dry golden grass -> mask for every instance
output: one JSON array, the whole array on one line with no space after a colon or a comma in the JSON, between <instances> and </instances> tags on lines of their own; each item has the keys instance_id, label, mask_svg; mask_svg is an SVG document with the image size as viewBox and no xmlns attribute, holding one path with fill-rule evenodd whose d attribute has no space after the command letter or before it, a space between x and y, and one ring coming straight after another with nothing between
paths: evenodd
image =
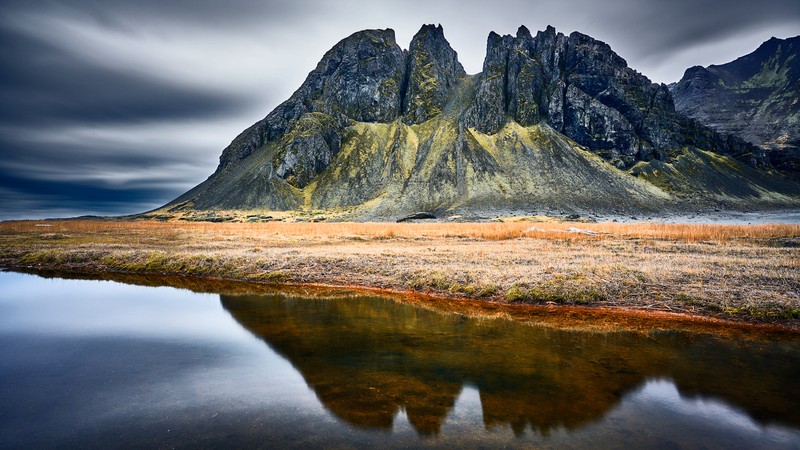
<instances>
[{"instance_id":1,"label":"dry golden grass","mask_svg":"<svg viewBox=\"0 0 800 450\"><path fill-rule=\"evenodd\" d=\"M189 275L211 278L263 282L331 284L428 292L443 296L477 298L510 303L588 305L662 310L758 321L800 322L800 225L705 225L590 223L214 223L79 221L30 221L0 223L0 268L64 270L76 273L123 273Z\"/></svg>"},{"instance_id":2,"label":"dry golden grass","mask_svg":"<svg viewBox=\"0 0 800 450\"><path fill-rule=\"evenodd\" d=\"M542 224L526 222L500 223L354 223L350 222L332 223L291 223L281 222L259 223L187 223L144 221L128 222L76 220L72 221L24 221L0 223L0 232L48 231L52 232L67 231L82 233L111 233L119 231L160 235L182 232L228 236L245 236L274 235L316 237L336 237L357 236L373 238L471 238L491 240L504 240L525 237L553 239L568 239L591 240L605 237L618 238L643 238L677 240L688 242L711 241L723 242L736 239L764 239L800 236L800 225L784 224L742 225L632 223L548 223Z\"/></svg>"}]
</instances>

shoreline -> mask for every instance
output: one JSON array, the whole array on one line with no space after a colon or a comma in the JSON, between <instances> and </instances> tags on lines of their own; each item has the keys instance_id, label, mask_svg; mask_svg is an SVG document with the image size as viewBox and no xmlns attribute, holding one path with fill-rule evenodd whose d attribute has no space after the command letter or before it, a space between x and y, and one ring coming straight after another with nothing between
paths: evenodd
<instances>
[{"instance_id":1,"label":"shoreline","mask_svg":"<svg viewBox=\"0 0 800 450\"><path fill-rule=\"evenodd\" d=\"M49 278L72 280L108 281L142 286L184 289L192 292L223 295L278 295L292 297L334 299L354 296L374 296L393 300L446 314L455 314L473 318L502 319L570 331L591 332L624 332L643 333L680 331L743 339L772 339L784 337L800 336L800 328L797 324L736 321L719 317L627 307L526 304L510 304L492 300L481 300L467 297L447 296L408 290L400 290L353 285L310 284L276 284L240 279L201 277L177 274L71 271L25 269L21 270L0 267L0 272L13 273Z\"/></svg>"},{"instance_id":2,"label":"shoreline","mask_svg":"<svg viewBox=\"0 0 800 450\"><path fill-rule=\"evenodd\" d=\"M755 205L749 208L731 209L722 209L705 205L695 205L670 211L622 210L612 211L568 208L562 209L494 209L461 211L455 210L424 220L413 220L409 222L432 223L499 223L525 221L530 222L577 222L586 223L613 222L635 224L639 223L725 225L800 224L800 207L777 208ZM186 211L172 212L160 208L142 213L116 216L90 215L70 217L12 218L0 219L0 223L29 222L105 221L129 222L138 221L154 221L180 223L266 223L270 222L301 223L311 222L348 223L346 212L335 210L282 211L246 210ZM354 223L376 222L381 223L395 223L394 219L366 217Z\"/></svg>"},{"instance_id":3,"label":"shoreline","mask_svg":"<svg viewBox=\"0 0 800 450\"><path fill-rule=\"evenodd\" d=\"M729 326L744 324L800 331L800 279L797 246L800 239L800 226L692 226L632 224L546 223L463 224L463 229L453 228L459 224L184 224L147 222L65 222L0 223L0 268L21 272L48 271L104 277L115 274L154 276L178 276L252 283L377 290L403 296L423 295L443 301L476 301L490 305L536 307L567 313L572 307L591 315L601 310L646 313L662 312L681 317L725 322Z\"/></svg>"}]
</instances>

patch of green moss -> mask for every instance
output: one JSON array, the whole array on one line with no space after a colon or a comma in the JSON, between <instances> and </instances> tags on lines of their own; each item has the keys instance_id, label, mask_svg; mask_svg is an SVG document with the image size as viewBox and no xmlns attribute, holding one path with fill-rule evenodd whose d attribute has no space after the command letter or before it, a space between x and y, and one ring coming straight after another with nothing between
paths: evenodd
<instances>
[{"instance_id":1,"label":"patch of green moss","mask_svg":"<svg viewBox=\"0 0 800 450\"><path fill-rule=\"evenodd\" d=\"M674 298L675 301L683 304L689 306L702 306L703 302L697 298L681 292L677 294Z\"/></svg>"},{"instance_id":2,"label":"patch of green moss","mask_svg":"<svg viewBox=\"0 0 800 450\"><path fill-rule=\"evenodd\" d=\"M599 302L606 299L606 295L600 291L591 287L578 285L556 281L551 281L535 285L531 285L520 283L516 283L510 286L505 295L505 299L509 302L516 303L548 303L582 305L587 305Z\"/></svg>"},{"instance_id":3,"label":"patch of green moss","mask_svg":"<svg viewBox=\"0 0 800 450\"><path fill-rule=\"evenodd\" d=\"M439 271L434 271L430 272L418 273L411 276L406 283L409 287L415 290L422 291L434 290L439 291L449 291L452 285L452 282L447 275Z\"/></svg>"},{"instance_id":4,"label":"patch of green moss","mask_svg":"<svg viewBox=\"0 0 800 450\"><path fill-rule=\"evenodd\" d=\"M269 271L261 273L254 277L255 279L271 283L284 283L292 280L293 276L289 273L282 271Z\"/></svg>"}]
</instances>

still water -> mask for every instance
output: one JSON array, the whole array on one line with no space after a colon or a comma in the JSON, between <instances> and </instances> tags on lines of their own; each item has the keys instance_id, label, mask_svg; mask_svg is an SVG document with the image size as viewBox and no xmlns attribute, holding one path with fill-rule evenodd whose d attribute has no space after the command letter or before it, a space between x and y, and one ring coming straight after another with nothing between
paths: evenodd
<instances>
[{"instance_id":1,"label":"still water","mask_svg":"<svg viewBox=\"0 0 800 450\"><path fill-rule=\"evenodd\" d=\"M360 296L325 298L275 294L249 295L200 294L168 287L146 287L110 282L54 279L0 272L0 448L218 447L403 447L708 448L800 448L800 341L733 339L687 332L615 333L564 331L499 319L479 319L434 311L384 298Z\"/></svg>"}]
</instances>

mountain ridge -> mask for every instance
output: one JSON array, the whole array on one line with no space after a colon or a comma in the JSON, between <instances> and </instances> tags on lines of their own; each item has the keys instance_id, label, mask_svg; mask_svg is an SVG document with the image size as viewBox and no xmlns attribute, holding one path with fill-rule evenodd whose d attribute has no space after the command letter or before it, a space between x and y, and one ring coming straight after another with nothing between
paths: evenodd
<instances>
[{"instance_id":1,"label":"mountain ridge","mask_svg":"<svg viewBox=\"0 0 800 450\"><path fill-rule=\"evenodd\" d=\"M687 69L681 80L673 85L671 90L676 100L676 109L720 132L734 134L770 153L770 163L777 168L796 174L800 173L800 73L800 35L792 38L780 39L773 37L763 43L753 52L728 63L706 67L696 66Z\"/></svg>"},{"instance_id":2,"label":"mountain ridge","mask_svg":"<svg viewBox=\"0 0 800 450\"><path fill-rule=\"evenodd\" d=\"M529 209L548 205L571 209L609 209L655 210L685 206L689 202L709 204L797 204L800 187L791 182L775 183L766 153L738 138L722 135L676 112L669 89L633 70L607 44L577 32L567 36L550 27L533 36L524 25L513 36L490 33L482 73L468 77L439 25L424 25L414 37L408 50L401 50L391 29L361 31L348 36L330 49L294 94L261 120L240 134L222 153L217 170L207 180L166 206L169 211L228 209L265 210L334 210L349 218L389 218L417 210L443 212L482 209ZM680 176L665 177L678 162L705 161L702 151L711 151L725 162L697 172L704 179L688 181ZM717 177L751 187L731 190L729 184L715 182Z\"/></svg>"}]
</instances>

